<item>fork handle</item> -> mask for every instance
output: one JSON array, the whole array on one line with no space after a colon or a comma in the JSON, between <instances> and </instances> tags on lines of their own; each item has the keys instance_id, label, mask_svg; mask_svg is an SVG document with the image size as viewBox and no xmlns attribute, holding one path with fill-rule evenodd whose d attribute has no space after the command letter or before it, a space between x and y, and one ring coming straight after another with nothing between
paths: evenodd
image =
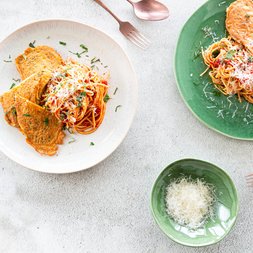
<instances>
[{"instance_id":1,"label":"fork handle","mask_svg":"<svg viewBox=\"0 0 253 253\"><path fill-rule=\"evenodd\" d=\"M93 0L102 7L110 14L117 20L119 24L122 22L108 7L101 1L99 0Z\"/></svg>"}]
</instances>

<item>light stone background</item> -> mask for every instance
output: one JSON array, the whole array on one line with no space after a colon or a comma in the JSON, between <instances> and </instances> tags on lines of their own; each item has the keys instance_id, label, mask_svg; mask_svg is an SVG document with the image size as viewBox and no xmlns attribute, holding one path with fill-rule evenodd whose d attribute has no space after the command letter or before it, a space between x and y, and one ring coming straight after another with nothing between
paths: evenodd
<instances>
[{"instance_id":1,"label":"light stone background","mask_svg":"<svg viewBox=\"0 0 253 253\"><path fill-rule=\"evenodd\" d=\"M78 20L96 27L108 33L124 47L133 63L139 79L139 104L135 120L127 137L117 150L105 161L86 171L68 175L49 175L31 171L13 162L0 152L0 253L36 253L59 252L76 253L80 252L151 253L219 253L252 253L253 227L253 193L246 186L244 176L253 171L252 156L252 142L234 140L223 136L205 127L192 115L183 102L178 92L173 73L173 59L176 42L181 28L190 15L205 1L201 0L163 0L170 7L171 15L168 20L156 23L139 21L133 14L131 6L124 0L104 0L120 17L130 21L152 40L152 44L148 51L142 51L125 40L118 31L117 23L99 6L91 0L0 0L0 39L4 39L10 33L21 26L38 19L55 18L64 18ZM200 249L183 247L171 241L159 230L153 219L149 208L151 187L157 176L165 166L174 161L186 157L191 157L207 160L227 170L238 188L240 200L240 211L237 223L231 234L220 243L216 245Z\"/></svg>"}]
</instances>

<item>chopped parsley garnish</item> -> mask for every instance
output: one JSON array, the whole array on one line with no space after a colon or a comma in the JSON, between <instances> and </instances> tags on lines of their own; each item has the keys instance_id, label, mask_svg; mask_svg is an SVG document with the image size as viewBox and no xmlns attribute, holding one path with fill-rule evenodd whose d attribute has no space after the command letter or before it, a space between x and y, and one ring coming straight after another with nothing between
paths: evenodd
<instances>
[{"instance_id":1,"label":"chopped parsley garnish","mask_svg":"<svg viewBox=\"0 0 253 253\"><path fill-rule=\"evenodd\" d=\"M15 82L21 82L21 79L17 79L13 78L11 79Z\"/></svg>"},{"instance_id":2,"label":"chopped parsley garnish","mask_svg":"<svg viewBox=\"0 0 253 253\"><path fill-rule=\"evenodd\" d=\"M70 53L75 55L79 58L83 57L81 55L85 53L87 53L87 51L85 50L80 53L78 52L75 53L71 51L69 51Z\"/></svg>"},{"instance_id":3,"label":"chopped parsley garnish","mask_svg":"<svg viewBox=\"0 0 253 253\"><path fill-rule=\"evenodd\" d=\"M23 116L27 117L31 117L31 115L29 114L23 114Z\"/></svg>"},{"instance_id":4,"label":"chopped parsley garnish","mask_svg":"<svg viewBox=\"0 0 253 253\"><path fill-rule=\"evenodd\" d=\"M115 109L115 111L116 113L121 106L122 108L122 105L118 105Z\"/></svg>"},{"instance_id":5,"label":"chopped parsley garnish","mask_svg":"<svg viewBox=\"0 0 253 253\"><path fill-rule=\"evenodd\" d=\"M79 102L81 102L83 98L83 96L77 96L76 100Z\"/></svg>"},{"instance_id":6,"label":"chopped parsley garnish","mask_svg":"<svg viewBox=\"0 0 253 253\"><path fill-rule=\"evenodd\" d=\"M81 107L82 105L83 98L86 96L86 92L81 92L79 96L76 97L76 99L78 102L78 107Z\"/></svg>"},{"instance_id":7,"label":"chopped parsley garnish","mask_svg":"<svg viewBox=\"0 0 253 253\"><path fill-rule=\"evenodd\" d=\"M220 52L220 50L216 49L216 50L212 52L212 57L216 58L219 54Z\"/></svg>"},{"instance_id":8,"label":"chopped parsley garnish","mask_svg":"<svg viewBox=\"0 0 253 253\"><path fill-rule=\"evenodd\" d=\"M76 53L77 57L80 58L81 58L81 54L80 53Z\"/></svg>"},{"instance_id":9,"label":"chopped parsley garnish","mask_svg":"<svg viewBox=\"0 0 253 253\"><path fill-rule=\"evenodd\" d=\"M107 94L106 94L103 100L104 100L105 104L106 103L111 99L109 95Z\"/></svg>"},{"instance_id":10,"label":"chopped parsley garnish","mask_svg":"<svg viewBox=\"0 0 253 253\"><path fill-rule=\"evenodd\" d=\"M17 85L15 83L11 83L13 84L10 86L10 90L11 89Z\"/></svg>"},{"instance_id":11,"label":"chopped parsley garnish","mask_svg":"<svg viewBox=\"0 0 253 253\"><path fill-rule=\"evenodd\" d=\"M58 78L59 77L64 77L62 78L66 77L66 75L61 73L59 73L56 75L54 76Z\"/></svg>"},{"instance_id":12,"label":"chopped parsley garnish","mask_svg":"<svg viewBox=\"0 0 253 253\"><path fill-rule=\"evenodd\" d=\"M34 45L36 41L35 39L34 41L29 43L29 47L34 48L35 48L35 45Z\"/></svg>"},{"instance_id":13,"label":"chopped parsley garnish","mask_svg":"<svg viewBox=\"0 0 253 253\"><path fill-rule=\"evenodd\" d=\"M60 115L60 119L63 120L65 119L65 116L62 112Z\"/></svg>"},{"instance_id":14,"label":"chopped parsley garnish","mask_svg":"<svg viewBox=\"0 0 253 253\"><path fill-rule=\"evenodd\" d=\"M46 126L50 125L49 124L49 119L47 118L46 117L44 121L43 121Z\"/></svg>"},{"instance_id":15,"label":"chopped parsley garnish","mask_svg":"<svg viewBox=\"0 0 253 253\"><path fill-rule=\"evenodd\" d=\"M72 137L68 143L69 144L73 143L77 140L73 138Z\"/></svg>"},{"instance_id":16,"label":"chopped parsley garnish","mask_svg":"<svg viewBox=\"0 0 253 253\"><path fill-rule=\"evenodd\" d=\"M8 60L2 60L6 63L11 63L12 62L11 57L11 55L9 55Z\"/></svg>"},{"instance_id":17,"label":"chopped parsley garnish","mask_svg":"<svg viewBox=\"0 0 253 253\"><path fill-rule=\"evenodd\" d=\"M16 108L14 107L12 107L11 111L14 116L16 116L17 115Z\"/></svg>"},{"instance_id":18,"label":"chopped parsley garnish","mask_svg":"<svg viewBox=\"0 0 253 253\"><path fill-rule=\"evenodd\" d=\"M118 87L116 87L114 91L113 95L117 95L116 94L118 90Z\"/></svg>"},{"instance_id":19,"label":"chopped parsley garnish","mask_svg":"<svg viewBox=\"0 0 253 253\"><path fill-rule=\"evenodd\" d=\"M94 142L90 142L90 146L94 146L96 144Z\"/></svg>"},{"instance_id":20,"label":"chopped parsley garnish","mask_svg":"<svg viewBox=\"0 0 253 253\"><path fill-rule=\"evenodd\" d=\"M67 45L67 43L62 41L59 41L59 44L65 46Z\"/></svg>"},{"instance_id":21,"label":"chopped parsley garnish","mask_svg":"<svg viewBox=\"0 0 253 253\"><path fill-rule=\"evenodd\" d=\"M228 59L232 59L234 55L236 52L236 50L232 50L228 51L225 58Z\"/></svg>"},{"instance_id":22,"label":"chopped parsley garnish","mask_svg":"<svg viewBox=\"0 0 253 253\"><path fill-rule=\"evenodd\" d=\"M253 57L251 55L248 59L248 62L252 63L253 61Z\"/></svg>"},{"instance_id":23,"label":"chopped parsley garnish","mask_svg":"<svg viewBox=\"0 0 253 253\"><path fill-rule=\"evenodd\" d=\"M73 134L73 130L70 128L66 128L67 131L71 134ZM65 130L65 129L64 128L64 130Z\"/></svg>"},{"instance_id":24,"label":"chopped parsley garnish","mask_svg":"<svg viewBox=\"0 0 253 253\"><path fill-rule=\"evenodd\" d=\"M97 62L100 62L100 59L98 59L95 57L91 59L91 63L92 65Z\"/></svg>"},{"instance_id":25,"label":"chopped parsley garnish","mask_svg":"<svg viewBox=\"0 0 253 253\"><path fill-rule=\"evenodd\" d=\"M88 52L88 48L83 44L81 44L80 47L87 52Z\"/></svg>"}]
</instances>

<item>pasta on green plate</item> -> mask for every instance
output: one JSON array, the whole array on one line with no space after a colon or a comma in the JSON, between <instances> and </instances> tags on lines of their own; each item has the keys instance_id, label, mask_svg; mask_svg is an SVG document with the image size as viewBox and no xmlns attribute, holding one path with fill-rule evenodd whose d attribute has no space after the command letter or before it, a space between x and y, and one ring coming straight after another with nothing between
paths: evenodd
<instances>
[{"instance_id":1,"label":"pasta on green plate","mask_svg":"<svg viewBox=\"0 0 253 253\"><path fill-rule=\"evenodd\" d=\"M227 7L234 1L230 0L213 0L208 1L197 10L190 18L184 26L179 37L175 58L175 73L178 87L183 99L188 107L198 119L210 128L220 133L233 138L247 140L253 140L253 105L245 100L239 101L237 95L232 95L226 96L216 89L207 71L204 75L200 75L205 71L206 67L201 54L201 50L207 48L212 44L227 36L227 32L225 27L226 11Z\"/></svg>"}]
</instances>

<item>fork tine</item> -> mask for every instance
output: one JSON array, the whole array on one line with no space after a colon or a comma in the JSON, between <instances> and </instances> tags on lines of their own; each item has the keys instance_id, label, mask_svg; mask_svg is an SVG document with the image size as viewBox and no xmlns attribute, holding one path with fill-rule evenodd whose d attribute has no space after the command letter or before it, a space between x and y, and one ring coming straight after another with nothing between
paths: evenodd
<instances>
[{"instance_id":1,"label":"fork tine","mask_svg":"<svg viewBox=\"0 0 253 253\"><path fill-rule=\"evenodd\" d=\"M137 39L143 44L148 47L150 44L150 43L141 33L137 31L136 33L136 31L132 31L132 33L136 38Z\"/></svg>"},{"instance_id":2,"label":"fork tine","mask_svg":"<svg viewBox=\"0 0 253 253\"><path fill-rule=\"evenodd\" d=\"M250 175L245 176L247 186L251 188L253 187L253 174L248 174Z\"/></svg>"},{"instance_id":3,"label":"fork tine","mask_svg":"<svg viewBox=\"0 0 253 253\"><path fill-rule=\"evenodd\" d=\"M138 35L138 37L142 38L143 41L147 44L151 44L151 41L147 38L141 33L133 26L131 25L132 30Z\"/></svg>"},{"instance_id":4,"label":"fork tine","mask_svg":"<svg viewBox=\"0 0 253 253\"><path fill-rule=\"evenodd\" d=\"M249 184L248 182L247 185L247 186L251 188L253 187L253 183Z\"/></svg>"},{"instance_id":5,"label":"fork tine","mask_svg":"<svg viewBox=\"0 0 253 253\"><path fill-rule=\"evenodd\" d=\"M147 47L148 46L144 44L139 40L138 39L136 36L131 33L129 33L127 37L130 41L139 47L145 50Z\"/></svg>"},{"instance_id":6,"label":"fork tine","mask_svg":"<svg viewBox=\"0 0 253 253\"><path fill-rule=\"evenodd\" d=\"M149 40L145 38L145 36L140 33L131 23L127 22L120 22L120 26L119 29L122 34L133 43L137 46L143 49L147 49L148 45L149 47L150 42Z\"/></svg>"},{"instance_id":7,"label":"fork tine","mask_svg":"<svg viewBox=\"0 0 253 253\"><path fill-rule=\"evenodd\" d=\"M139 38L141 38L143 42L144 42L149 45L150 43L151 45L151 41L147 38L141 33L138 31L136 31L137 34Z\"/></svg>"}]
</instances>

